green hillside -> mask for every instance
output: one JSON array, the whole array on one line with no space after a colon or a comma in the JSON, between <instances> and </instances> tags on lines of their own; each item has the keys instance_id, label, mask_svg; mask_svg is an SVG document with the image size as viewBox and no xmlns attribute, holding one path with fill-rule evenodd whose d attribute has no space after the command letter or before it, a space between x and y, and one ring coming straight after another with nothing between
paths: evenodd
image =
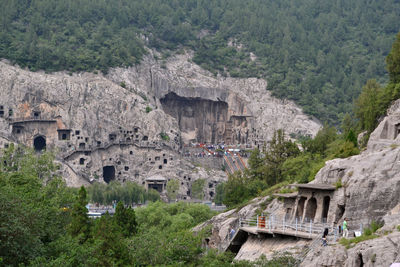
<instances>
[{"instance_id":1,"label":"green hillside","mask_svg":"<svg viewBox=\"0 0 400 267\"><path fill-rule=\"evenodd\" d=\"M270 82L268 88L276 96L292 99L302 106L306 112L332 124L338 124L344 113L351 111L352 104L368 78L375 78L382 83L386 83L385 58L389 51L395 35L400 30L400 2L396 0L381 1L307 0L154 0L150 1L140 0L72 0L68 1L54 0L0 0L0 56L33 70L43 69L49 71L65 70L76 71L106 70L110 67L131 65L140 62L145 52L144 45L160 50L166 55L185 47L195 50L194 61L214 73L239 77L264 77ZM257 57L254 61L250 59L250 51Z\"/></svg>"}]
</instances>

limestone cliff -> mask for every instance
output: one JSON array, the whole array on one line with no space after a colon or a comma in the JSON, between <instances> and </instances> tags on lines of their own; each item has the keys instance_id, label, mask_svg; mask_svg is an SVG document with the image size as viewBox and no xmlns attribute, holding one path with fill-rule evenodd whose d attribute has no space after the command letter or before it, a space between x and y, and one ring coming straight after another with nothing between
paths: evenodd
<instances>
[{"instance_id":1,"label":"limestone cliff","mask_svg":"<svg viewBox=\"0 0 400 267\"><path fill-rule=\"evenodd\" d=\"M215 186L227 177L220 169L222 162L215 165L216 159L210 166L218 165L217 170L198 167L181 154L185 143L194 142L237 144L251 146L261 144L271 136L274 129L283 128L289 133L315 135L320 126L318 122L307 117L293 103L273 98L266 90L266 81L258 79L240 79L216 77L190 62L188 54L171 57L164 65L158 62L151 51L142 64L126 69L113 69L106 75L91 73L57 73L31 72L11 65L5 61L0 62L0 132L2 147L11 142L21 143L39 150L48 148L57 150L57 158L63 166L61 172L69 185L74 186L96 182L124 181L131 180L147 186L146 178L159 174L165 178L164 186L170 179L178 179L180 183L179 197L186 198L191 196L191 184L199 178L208 180L204 189L205 199L211 199L215 194Z\"/></svg>"},{"instance_id":2,"label":"limestone cliff","mask_svg":"<svg viewBox=\"0 0 400 267\"><path fill-rule=\"evenodd\" d=\"M253 78L247 79L216 77L190 61L191 55L187 53L169 58L162 66L152 56L148 56L141 65L125 69L113 69L107 77L117 83L125 82L128 87L145 95L154 100L154 104L177 119L184 142L190 141L212 143L224 142L228 144L247 144L252 146L261 144L272 137L274 130L279 129L285 129L286 133L290 134L314 136L322 125L318 121L307 116L291 101L277 99L271 96L270 92L266 90L267 84L266 80Z\"/></svg>"},{"instance_id":3,"label":"limestone cliff","mask_svg":"<svg viewBox=\"0 0 400 267\"><path fill-rule=\"evenodd\" d=\"M311 221L333 230L346 218L351 236L356 232L366 228L374 221L385 225L378 232L378 237L372 240L362 242L349 249L333 242L327 247L322 247L322 242L317 244L308 254L301 266L387 266L396 261L400 261L400 232L396 229L400 222L400 165L399 161L400 151L399 135L400 115L400 100L397 100L390 108L387 115L371 135L367 149L358 155L344 159L336 159L326 162L325 166L317 173L314 181L305 185L295 185L299 192L288 194L276 194L277 198L270 202L268 197L253 200L251 204L236 211L230 211L219 215L203 225L210 224L214 226L209 241L212 246L225 248L230 241L226 238L229 227L237 228L239 219L249 219L257 213L272 214L285 217L287 222L306 223ZM296 257L298 252L299 242L290 239L290 235L283 240L284 234L277 240L273 240L269 237L259 235L258 239L253 236L245 241L238 251L236 259L249 259L254 260L262 254L269 256L275 251L292 251Z\"/></svg>"}]
</instances>

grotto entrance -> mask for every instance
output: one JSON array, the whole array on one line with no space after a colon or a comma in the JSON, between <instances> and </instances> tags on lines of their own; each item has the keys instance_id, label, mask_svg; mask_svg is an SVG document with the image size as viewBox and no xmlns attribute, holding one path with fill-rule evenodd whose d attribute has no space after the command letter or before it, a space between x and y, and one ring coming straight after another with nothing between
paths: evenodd
<instances>
[{"instance_id":1,"label":"grotto entrance","mask_svg":"<svg viewBox=\"0 0 400 267\"><path fill-rule=\"evenodd\" d=\"M170 92L160 99L163 111L177 119L180 129L183 133L184 142L189 142L190 139L194 139L195 142L216 144L225 141L225 125L228 120L228 104L223 101L214 101L207 99L203 99L198 97L194 98L182 97L172 92Z\"/></svg>"},{"instance_id":2,"label":"grotto entrance","mask_svg":"<svg viewBox=\"0 0 400 267\"><path fill-rule=\"evenodd\" d=\"M34 138L33 146L34 146L35 151L37 151L38 152L46 149L46 141L45 137L41 136L38 136Z\"/></svg>"},{"instance_id":3,"label":"grotto entrance","mask_svg":"<svg viewBox=\"0 0 400 267\"><path fill-rule=\"evenodd\" d=\"M103 177L104 181L108 184L111 181L115 179L115 167L113 166L104 166L103 169Z\"/></svg>"},{"instance_id":4,"label":"grotto entrance","mask_svg":"<svg viewBox=\"0 0 400 267\"><path fill-rule=\"evenodd\" d=\"M298 217L301 222L303 216L304 206L306 199L306 197L301 197L298 202L297 210L296 213L296 217Z\"/></svg>"},{"instance_id":5,"label":"grotto entrance","mask_svg":"<svg viewBox=\"0 0 400 267\"><path fill-rule=\"evenodd\" d=\"M328 214L330 202L330 198L329 196L325 196L323 200L323 205L322 218L322 222L326 223L327 221Z\"/></svg>"},{"instance_id":6,"label":"grotto entrance","mask_svg":"<svg viewBox=\"0 0 400 267\"><path fill-rule=\"evenodd\" d=\"M308 200L308 201L306 209L305 218L306 221L314 220L314 219L316 212L317 206L317 202L315 198L313 197Z\"/></svg>"}]
</instances>

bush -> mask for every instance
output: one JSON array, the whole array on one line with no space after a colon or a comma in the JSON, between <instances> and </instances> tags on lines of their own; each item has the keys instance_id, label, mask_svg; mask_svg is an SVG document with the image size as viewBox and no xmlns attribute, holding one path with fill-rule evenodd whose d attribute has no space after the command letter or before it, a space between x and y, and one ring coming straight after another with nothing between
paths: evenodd
<instances>
[{"instance_id":1,"label":"bush","mask_svg":"<svg viewBox=\"0 0 400 267\"><path fill-rule=\"evenodd\" d=\"M168 134L164 132L162 132L159 134L162 140L166 141L170 141L170 138Z\"/></svg>"},{"instance_id":2,"label":"bush","mask_svg":"<svg viewBox=\"0 0 400 267\"><path fill-rule=\"evenodd\" d=\"M148 106L146 106L145 111L147 113L151 112L152 110L152 108Z\"/></svg>"},{"instance_id":3,"label":"bush","mask_svg":"<svg viewBox=\"0 0 400 267\"><path fill-rule=\"evenodd\" d=\"M342 181L340 178L335 184L336 189L338 189L342 187L343 187Z\"/></svg>"},{"instance_id":4,"label":"bush","mask_svg":"<svg viewBox=\"0 0 400 267\"><path fill-rule=\"evenodd\" d=\"M120 85L121 87L126 88L126 86L125 82L121 82Z\"/></svg>"}]
</instances>

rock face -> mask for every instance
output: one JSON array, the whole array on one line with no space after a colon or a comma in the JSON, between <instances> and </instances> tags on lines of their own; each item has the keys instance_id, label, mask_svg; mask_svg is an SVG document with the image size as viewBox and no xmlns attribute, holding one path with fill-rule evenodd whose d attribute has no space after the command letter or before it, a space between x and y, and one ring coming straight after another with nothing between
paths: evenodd
<instances>
[{"instance_id":1,"label":"rock face","mask_svg":"<svg viewBox=\"0 0 400 267\"><path fill-rule=\"evenodd\" d=\"M62 165L62 174L69 186L78 186L95 182L109 182L113 180L126 181L130 180L145 185L145 180L152 175L161 174L168 180L177 178L180 182L179 196L183 198L189 197L192 182L200 178L209 180L212 186L204 189L205 198L208 199L215 194L215 185L227 178L224 172L216 170L205 170L195 166L180 155L181 142L180 132L176 120L159 109L146 112L146 108L149 104L141 97L101 76L88 73L69 75L65 73L48 74L42 73L34 73L11 66L4 62L0 62L0 100L0 131L2 148L11 142L26 144L38 150L46 148L57 150L57 158ZM166 140L161 139L160 132L169 136Z\"/></svg>"},{"instance_id":2,"label":"rock face","mask_svg":"<svg viewBox=\"0 0 400 267\"><path fill-rule=\"evenodd\" d=\"M400 254L400 232L395 232L386 236L366 241L358 244L352 248L348 249L340 245L323 247L321 246L310 252L300 266L307 267L352 267L367 266L372 267L389 266L397 260Z\"/></svg>"},{"instance_id":3,"label":"rock face","mask_svg":"<svg viewBox=\"0 0 400 267\"><path fill-rule=\"evenodd\" d=\"M364 151L359 155L344 159L337 159L326 162L325 167L320 170L312 183L334 184L340 180L343 187L336 191L334 197L332 198L330 212L332 221L336 222L345 217L349 218L349 226L356 229L360 227L360 224L368 225L372 221L382 221L384 216L399 204L400 194L400 151L398 135L396 126L400 121L400 101L398 99L388 111L388 115L379 125L371 135L368 145L368 149Z\"/></svg>"},{"instance_id":4,"label":"rock face","mask_svg":"<svg viewBox=\"0 0 400 267\"><path fill-rule=\"evenodd\" d=\"M209 239L215 247L227 247L228 240L223 238L229 228L235 225L239 218L248 219L256 213L273 214L286 217L288 221L296 219L300 222L304 222L305 218L312 219L314 223L326 223L324 227L331 226L335 228L346 218L351 236L357 231L370 225L373 221L383 223L383 227L378 230L378 238L362 242L348 249L336 243L332 243L327 248L318 245L309 252L302 266L388 266L395 261L400 262L400 232L396 229L400 223L400 140L398 128L400 124L400 100L397 100L388 111L388 115L370 136L368 148L359 155L343 159L336 159L326 162L325 166L317 173L315 180L308 184L298 186L298 192L287 194L276 194L279 198L266 205L267 197L262 199L256 199L249 205L238 211L230 211L208 221L213 225L213 233ZM237 255L237 259L247 259L254 260L262 254L269 256L274 251L291 251L298 246L297 242L286 238L282 240L272 240L268 238L258 239L253 237L248 239L241 247Z\"/></svg>"},{"instance_id":5,"label":"rock face","mask_svg":"<svg viewBox=\"0 0 400 267\"><path fill-rule=\"evenodd\" d=\"M247 79L216 77L190 62L190 54L184 54L169 58L162 67L151 57L147 57L141 65L126 69L113 69L107 77L117 83L123 81L130 88L153 99L156 106L162 109L177 119L184 143L190 141L210 143L224 142L228 144L247 144L251 146L263 144L266 140L270 140L275 130L284 128L287 134L305 135L314 136L322 126L317 120L308 118L292 101L279 100L271 96L270 92L266 90L267 84L265 80L253 78Z\"/></svg>"},{"instance_id":6,"label":"rock face","mask_svg":"<svg viewBox=\"0 0 400 267\"><path fill-rule=\"evenodd\" d=\"M69 74L64 72L51 74L40 72L33 73L11 65L4 61L0 63L0 135L5 141L0 141L3 146L10 142L21 143L34 148L38 151L46 148L57 150L57 158L63 166L62 171L68 185L78 186L95 182L126 181L130 180L148 186L147 178L156 175L164 176L166 183L172 179L178 179L180 184L179 194L181 198L190 198L191 184L198 179L207 179L203 195L210 200L215 194L215 186L226 178L226 174L218 169L206 169L197 167L181 154L184 143L195 142L259 145L270 138L274 129L283 128L289 133L308 135L315 135L320 126L319 122L308 118L293 103L272 98L266 90L266 81L258 79L239 79L215 77L189 61L190 56L186 54L170 58L163 67L156 61L151 51L142 64L126 69L112 69L107 76L90 73Z\"/></svg>"}]
</instances>

